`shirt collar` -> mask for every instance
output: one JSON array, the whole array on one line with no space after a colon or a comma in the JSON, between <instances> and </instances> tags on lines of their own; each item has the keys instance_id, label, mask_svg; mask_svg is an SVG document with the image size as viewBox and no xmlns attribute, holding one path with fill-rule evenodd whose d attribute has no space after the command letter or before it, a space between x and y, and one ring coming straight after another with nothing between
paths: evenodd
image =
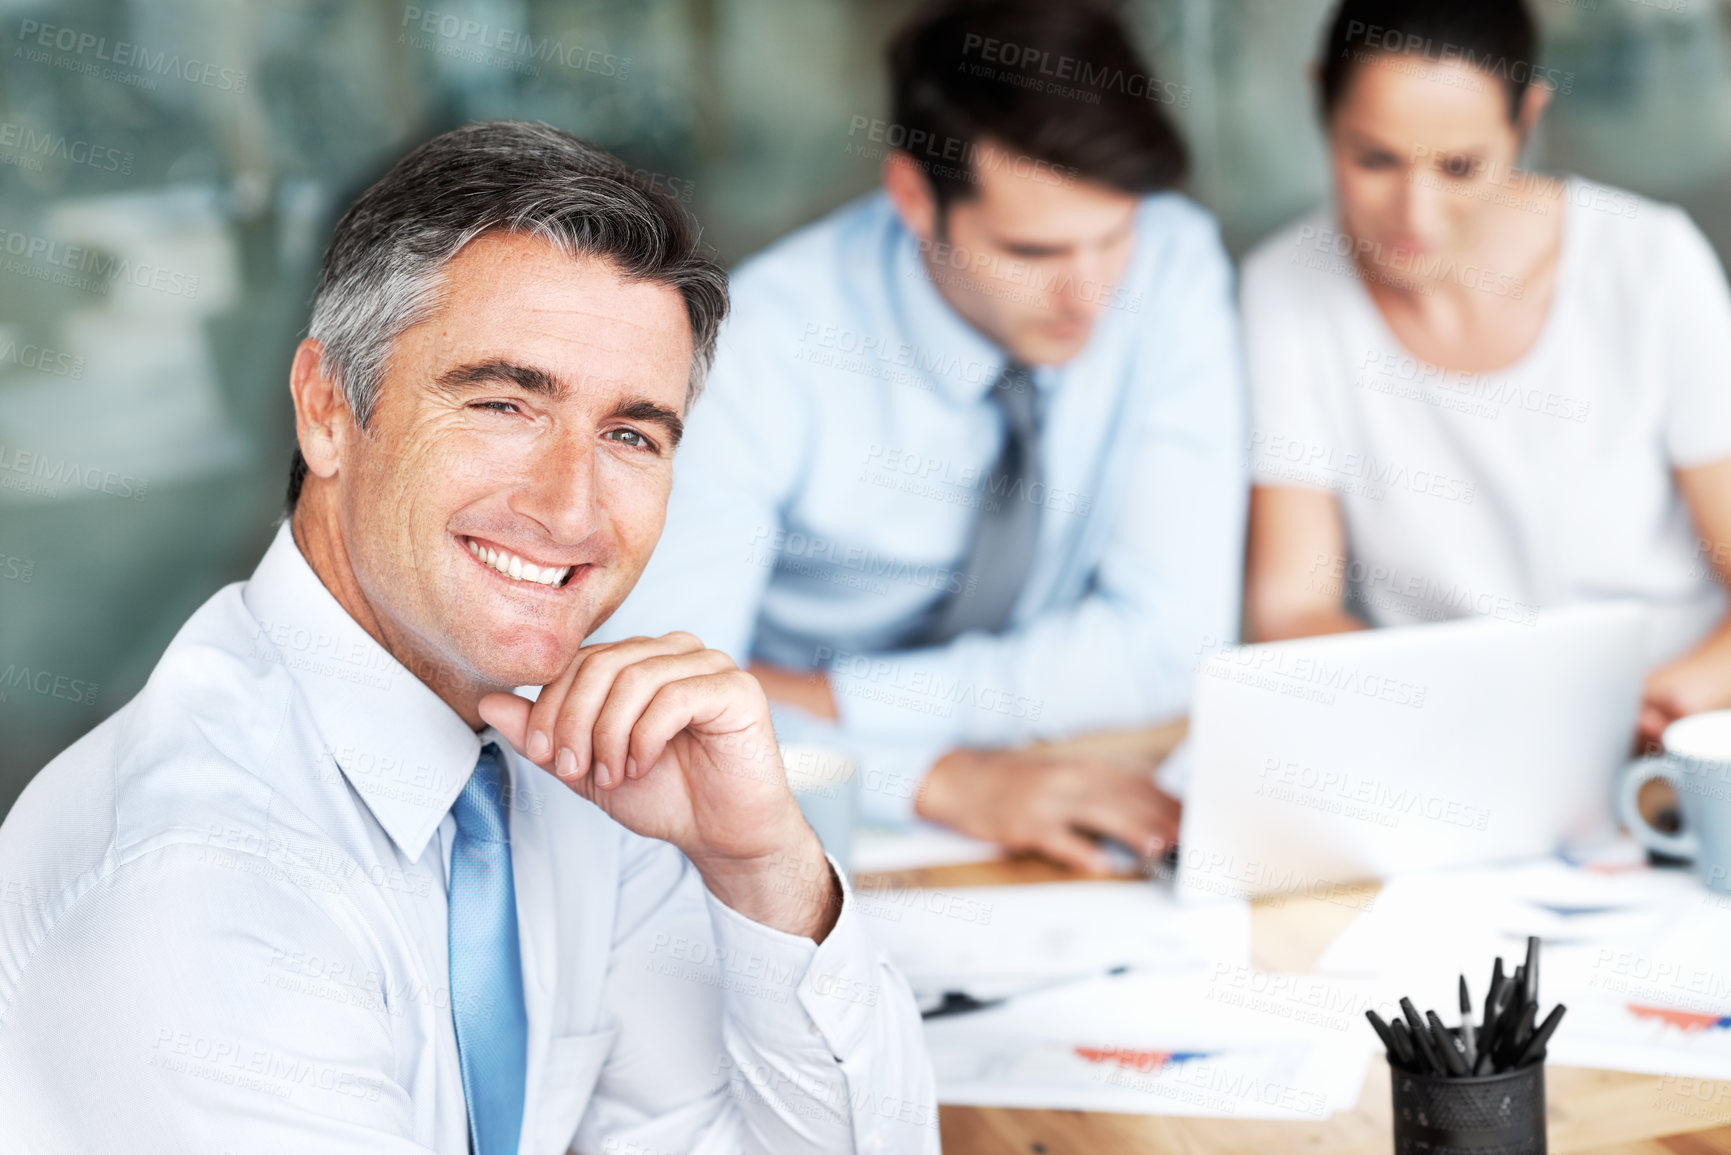
<instances>
[{"instance_id":1,"label":"shirt collar","mask_svg":"<svg viewBox=\"0 0 1731 1155\"><path fill-rule=\"evenodd\" d=\"M490 728L478 735L455 711L373 639L338 602L303 557L285 521L245 587L241 597L259 626L252 650L257 657L281 662L301 693L333 759L390 838L410 860L415 862L473 771L484 741L502 741Z\"/></svg>"},{"instance_id":2,"label":"shirt collar","mask_svg":"<svg viewBox=\"0 0 1731 1155\"><path fill-rule=\"evenodd\" d=\"M967 322L940 293L921 254L919 240L894 218L894 234L891 273L894 283L890 298L901 303L903 329L908 335L915 368L935 384L939 394L963 402L979 401L999 378L1007 362L1007 354ZM940 275L961 275L961 270L948 269L943 262L951 256L960 263L963 257L946 248L934 249L934 260Z\"/></svg>"}]
</instances>

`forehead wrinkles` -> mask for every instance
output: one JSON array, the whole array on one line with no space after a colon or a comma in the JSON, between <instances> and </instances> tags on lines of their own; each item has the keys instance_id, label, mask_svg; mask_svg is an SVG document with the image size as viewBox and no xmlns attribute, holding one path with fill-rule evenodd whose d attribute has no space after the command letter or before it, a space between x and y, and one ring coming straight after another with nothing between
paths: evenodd
<instances>
[{"instance_id":1,"label":"forehead wrinkles","mask_svg":"<svg viewBox=\"0 0 1731 1155\"><path fill-rule=\"evenodd\" d=\"M504 391L547 398L548 403L576 401L597 420L616 414L643 421L651 418L627 408L652 408L676 445L692 367L691 337L684 302L675 289L657 282L620 278L610 263L589 257L570 257L542 246L505 243L491 252L469 250L453 260L442 275L438 310L395 341L388 376L395 377L404 398L442 391L456 397L485 388L488 378L497 379Z\"/></svg>"},{"instance_id":2,"label":"forehead wrinkles","mask_svg":"<svg viewBox=\"0 0 1731 1155\"><path fill-rule=\"evenodd\" d=\"M477 361L489 356L533 364L568 379L596 376L590 367L563 363L571 350L586 351L612 362L673 358L683 380L691 356L689 328L683 304L674 290L656 283L621 279L609 264L589 258L567 258L554 253L552 262L534 261L518 272L492 261L449 291L439 312L430 319L435 353L445 361ZM516 341L499 341L501 329Z\"/></svg>"}]
</instances>

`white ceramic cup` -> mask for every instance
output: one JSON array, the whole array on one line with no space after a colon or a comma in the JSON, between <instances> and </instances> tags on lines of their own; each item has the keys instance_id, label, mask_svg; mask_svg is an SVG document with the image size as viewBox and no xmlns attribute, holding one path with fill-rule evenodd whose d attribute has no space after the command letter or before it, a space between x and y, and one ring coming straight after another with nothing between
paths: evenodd
<instances>
[{"instance_id":1,"label":"white ceramic cup","mask_svg":"<svg viewBox=\"0 0 1731 1155\"><path fill-rule=\"evenodd\" d=\"M851 756L837 749L817 745L794 744L781 747L781 754L789 785L803 813L825 849L845 871L848 867L853 829L856 821L859 777L857 763Z\"/></svg>"}]
</instances>

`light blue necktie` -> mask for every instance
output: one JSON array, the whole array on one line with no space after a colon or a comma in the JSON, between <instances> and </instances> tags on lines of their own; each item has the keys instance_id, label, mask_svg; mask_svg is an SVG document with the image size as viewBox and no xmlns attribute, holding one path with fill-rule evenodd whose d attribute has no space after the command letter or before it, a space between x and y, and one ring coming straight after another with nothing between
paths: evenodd
<instances>
[{"instance_id":1,"label":"light blue necktie","mask_svg":"<svg viewBox=\"0 0 1731 1155\"><path fill-rule=\"evenodd\" d=\"M457 829L452 851L449 896L449 961L451 998L473 1155L516 1155L525 1106L527 1063L527 1023L512 870L508 817L498 747L489 743L452 809Z\"/></svg>"}]
</instances>

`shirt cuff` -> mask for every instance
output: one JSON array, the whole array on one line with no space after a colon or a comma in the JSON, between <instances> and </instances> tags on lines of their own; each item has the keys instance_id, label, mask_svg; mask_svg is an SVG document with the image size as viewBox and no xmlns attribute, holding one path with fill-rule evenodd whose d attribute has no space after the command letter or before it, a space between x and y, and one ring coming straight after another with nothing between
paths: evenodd
<instances>
[{"instance_id":1,"label":"shirt cuff","mask_svg":"<svg viewBox=\"0 0 1731 1155\"><path fill-rule=\"evenodd\" d=\"M875 946L861 926L850 885L833 858L825 857L833 879L789 879L796 887L841 885L843 903L837 920L822 944L760 924L732 909L706 889L719 957L735 975L722 986L730 1017L763 1043L766 1051L810 1044L813 1033L820 1036L838 1061L847 1060L866 1035L880 998L896 998L899 992L882 990L883 971Z\"/></svg>"}]
</instances>

